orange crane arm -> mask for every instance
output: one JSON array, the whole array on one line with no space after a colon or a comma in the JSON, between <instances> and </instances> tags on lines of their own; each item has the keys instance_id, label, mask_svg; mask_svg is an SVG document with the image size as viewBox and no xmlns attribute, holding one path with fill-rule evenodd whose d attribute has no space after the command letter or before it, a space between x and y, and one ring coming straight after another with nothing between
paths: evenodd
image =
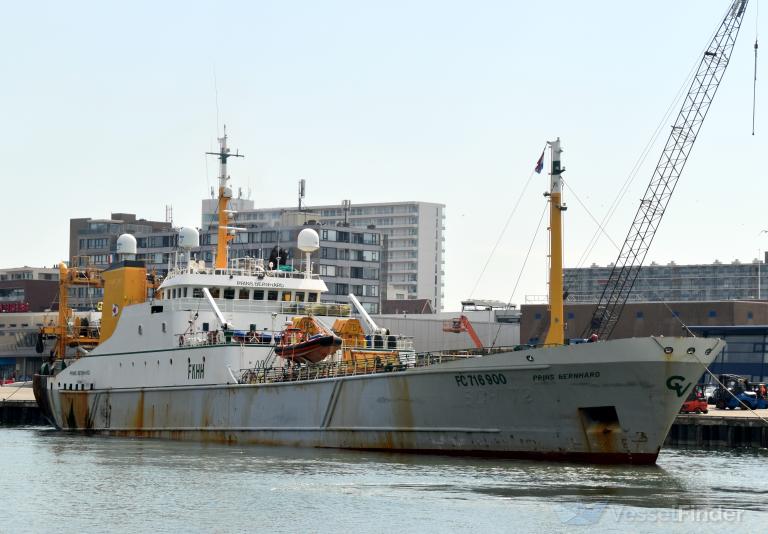
<instances>
[{"instance_id":1,"label":"orange crane arm","mask_svg":"<svg viewBox=\"0 0 768 534\"><path fill-rule=\"evenodd\" d=\"M470 337L474 343L477 348L482 349L483 345L472 325L468 318L464 315L461 315L460 319L462 325L467 331Z\"/></svg>"}]
</instances>

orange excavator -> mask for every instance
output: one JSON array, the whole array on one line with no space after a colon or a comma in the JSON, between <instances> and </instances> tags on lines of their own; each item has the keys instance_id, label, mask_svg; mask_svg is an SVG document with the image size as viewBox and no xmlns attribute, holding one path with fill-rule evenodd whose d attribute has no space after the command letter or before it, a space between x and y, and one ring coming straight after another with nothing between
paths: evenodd
<instances>
[{"instance_id":1,"label":"orange excavator","mask_svg":"<svg viewBox=\"0 0 768 534\"><path fill-rule=\"evenodd\" d=\"M460 317L451 319L450 321L445 321L443 325L443 331L446 332L458 333L467 332L477 349L482 349L483 345L469 320L465 315L461 315Z\"/></svg>"}]
</instances>

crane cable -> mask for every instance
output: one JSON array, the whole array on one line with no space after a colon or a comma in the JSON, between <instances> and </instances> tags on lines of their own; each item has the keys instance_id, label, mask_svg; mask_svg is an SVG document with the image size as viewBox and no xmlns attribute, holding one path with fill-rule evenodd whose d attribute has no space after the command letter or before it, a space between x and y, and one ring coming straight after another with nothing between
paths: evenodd
<instances>
[{"instance_id":1,"label":"crane cable","mask_svg":"<svg viewBox=\"0 0 768 534\"><path fill-rule=\"evenodd\" d=\"M752 135L755 136L755 123L756 101L756 93L757 71L758 42L758 32L759 10L759 0L756 3L756 18L754 52L754 66L753 89L752 123Z\"/></svg>"},{"instance_id":2,"label":"crane cable","mask_svg":"<svg viewBox=\"0 0 768 534\"><path fill-rule=\"evenodd\" d=\"M688 73L685 77L666 111L658 123L651 136L642 150L603 218L601 223L595 231L587 246L577 262L576 267L580 268L587 262L599 240L602 228L606 228L611 220L641 169L659 137L664 130L664 126L672 115L678 104L682 99L688 86L693 78L702 56L707 50L707 45L698 54ZM717 31L716 29L711 35L708 43L713 39Z\"/></svg>"}]
</instances>

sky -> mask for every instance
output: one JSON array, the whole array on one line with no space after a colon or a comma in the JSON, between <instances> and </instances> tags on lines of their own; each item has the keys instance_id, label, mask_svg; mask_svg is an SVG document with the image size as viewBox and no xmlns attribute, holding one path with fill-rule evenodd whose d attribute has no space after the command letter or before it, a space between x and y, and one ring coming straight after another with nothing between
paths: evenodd
<instances>
[{"instance_id":1,"label":"sky","mask_svg":"<svg viewBox=\"0 0 768 534\"><path fill-rule=\"evenodd\" d=\"M0 23L0 107L3 116L0 131L0 267L54 265L68 255L68 220L75 217L105 218L114 211L162 221L170 203L176 225L200 225L200 203L215 182L217 163L204 157L226 123L231 146L247 156L230 162L231 182L260 207L295 206L298 179L307 179L307 205L414 200L446 204L445 308L453 311L468 296L523 303L532 296L546 294L546 224L536 233L548 180L544 172L525 185L546 141L561 137L565 175L565 266L612 263L619 252L604 236L580 264L598 220L602 220L728 7L728 1L696 0L628 2L410 1L368 2L331 0L323 2L18 2L6 4ZM752 260L768 248L764 157L768 124L765 60L758 59L756 134L752 136L753 43L759 27L753 0L723 81L646 261L702 263ZM605 231L620 246L657 161L673 118L669 119Z\"/></svg>"}]
</instances>

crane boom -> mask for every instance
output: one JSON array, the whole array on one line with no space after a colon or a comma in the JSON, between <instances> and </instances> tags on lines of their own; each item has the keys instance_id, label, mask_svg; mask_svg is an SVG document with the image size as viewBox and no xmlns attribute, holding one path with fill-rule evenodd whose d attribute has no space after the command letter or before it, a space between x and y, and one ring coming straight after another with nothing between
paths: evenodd
<instances>
[{"instance_id":1,"label":"crane boom","mask_svg":"<svg viewBox=\"0 0 768 534\"><path fill-rule=\"evenodd\" d=\"M741 25L748 0L734 0L705 52L699 65L646 191L641 201L629 232L611 272L584 336L594 333L604 339L610 338L636 280L649 248L714 97L727 67Z\"/></svg>"}]
</instances>

